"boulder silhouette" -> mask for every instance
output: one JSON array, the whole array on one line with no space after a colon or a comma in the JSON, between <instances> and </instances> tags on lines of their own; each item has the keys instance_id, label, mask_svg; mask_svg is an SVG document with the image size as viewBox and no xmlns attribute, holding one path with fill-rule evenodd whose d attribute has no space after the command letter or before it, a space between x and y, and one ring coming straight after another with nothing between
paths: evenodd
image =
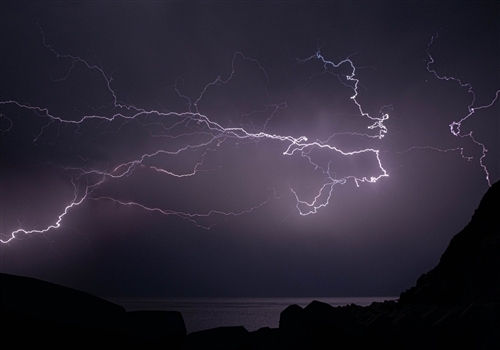
<instances>
[{"instance_id":1,"label":"boulder silhouette","mask_svg":"<svg viewBox=\"0 0 500 350\"><path fill-rule=\"evenodd\" d=\"M185 349L199 349L242 350L251 348L251 344L249 332L243 326L238 326L234 327L221 327L195 332L188 335L185 345Z\"/></svg>"},{"instance_id":2,"label":"boulder silhouette","mask_svg":"<svg viewBox=\"0 0 500 350\"><path fill-rule=\"evenodd\" d=\"M59 348L71 348L87 346L140 346L144 345L150 348L165 347L165 345L180 347L186 334L186 330L182 317L179 312L151 311L127 312L120 306L84 292L28 277L0 274L0 324L3 334L15 340L19 347L26 347L34 344Z\"/></svg>"}]
</instances>

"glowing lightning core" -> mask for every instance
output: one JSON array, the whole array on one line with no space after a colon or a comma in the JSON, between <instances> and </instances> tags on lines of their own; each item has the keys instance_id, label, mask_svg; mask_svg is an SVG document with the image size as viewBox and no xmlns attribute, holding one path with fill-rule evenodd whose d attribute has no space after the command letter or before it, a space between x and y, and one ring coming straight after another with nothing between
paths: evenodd
<instances>
[{"instance_id":1,"label":"glowing lightning core","mask_svg":"<svg viewBox=\"0 0 500 350\"><path fill-rule=\"evenodd\" d=\"M71 210L80 205L86 200L106 200L124 206L132 207L169 216L172 215L188 221L200 227L210 228L200 223L199 219L215 215L236 216L252 212L266 204L269 198L249 208L233 211L209 210L203 213L194 213L154 207L137 202L123 200L108 196L93 196L94 191L106 181L131 176L139 166L164 175L179 178L192 177L200 172L204 157L211 147L219 147L226 139L248 140L252 141L265 140L279 142L284 144L283 156L299 155L316 169L321 169L326 179L311 202L301 198L295 189L289 188L297 202L296 206L300 215L315 214L319 209L328 205L335 185L345 184L351 179L358 187L361 182L373 183L389 175L382 163L379 149L367 148L351 151L345 151L328 143L331 140L310 142L307 136L282 135L265 132L268 123L278 109L286 107L286 103L273 106L274 111L266 121L261 132L251 132L242 127L226 127L202 114L197 107L207 91L214 86L227 84L234 77L236 59L243 59L256 65L269 81L267 73L258 61L239 52L235 53L232 60L232 70L226 78L219 77L205 85L196 99L183 95L176 85L175 90L180 97L187 101L190 110L183 112L165 112L147 109L119 102L117 95L112 86L112 80L103 69L77 56L59 53L47 43L42 32L43 44L58 58L71 60L71 65L63 80L68 77L75 65L80 64L101 76L112 99L116 112L110 115L83 115L76 120L68 119L52 114L48 108L33 105L9 99L0 101L0 105L14 105L21 109L34 111L48 119L48 124L41 128L38 138L51 123L80 125L90 120L98 120L109 122L119 119L128 120L138 120L142 117L152 116L162 120L169 118L174 122L168 129L193 123L204 131L182 134L174 137L196 134L207 138L203 141L192 143L173 149L158 149L153 152L143 154L135 159L116 165L110 170L63 167L70 172L76 172L76 179L86 178L86 184L84 191L78 191L78 187L74 185L74 196L59 215L54 223L42 228L29 229L19 228L7 234L3 234L4 239L0 239L0 243L8 243L21 234L43 233L60 227L64 218ZM331 171L331 161L325 169L313 161L310 155L312 151L321 149L346 157L362 154L373 155L378 165L377 173L362 177L351 175L336 178ZM354 63L348 58L336 63L326 59L319 51L301 62L316 60L321 61L325 73L345 65L351 70L345 77L345 83L353 92L350 98L356 106L361 116L370 120L369 130L375 130L376 134L362 133L347 133L352 135L380 139L386 135L388 130L384 123L389 118L389 114L380 112L380 116L376 117L365 112L358 100L358 81ZM190 171L182 173L156 166L145 165L146 160L158 157L179 155L189 150L205 150L201 158Z\"/></svg>"}]
</instances>

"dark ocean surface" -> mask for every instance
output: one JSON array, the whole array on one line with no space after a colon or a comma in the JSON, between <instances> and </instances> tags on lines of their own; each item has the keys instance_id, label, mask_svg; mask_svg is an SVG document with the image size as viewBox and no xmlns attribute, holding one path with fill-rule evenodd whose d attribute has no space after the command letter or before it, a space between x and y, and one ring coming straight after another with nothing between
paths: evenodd
<instances>
[{"instance_id":1,"label":"dark ocean surface","mask_svg":"<svg viewBox=\"0 0 500 350\"><path fill-rule=\"evenodd\" d=\"M155 299L135 299L113 298L112 301L121 305L129 311L136 310L170 310L182 312L188 333L210 328L225 326L243 326L250 331L256 330L262 327L278 327L280 312L290 305L297 304L304 307L313 300L317 300L328 303L334 306L339 306L353 303L364 306L376 301L393 300L397 297L303 297L299 298L287 297L279 297L275 298L177 298Z\"/></svg>"}]
</instances>

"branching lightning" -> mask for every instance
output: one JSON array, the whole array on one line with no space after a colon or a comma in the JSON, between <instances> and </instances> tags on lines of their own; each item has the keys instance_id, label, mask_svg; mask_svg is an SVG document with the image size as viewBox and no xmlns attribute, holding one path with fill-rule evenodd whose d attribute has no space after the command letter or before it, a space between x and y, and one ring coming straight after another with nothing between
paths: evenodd
<instances>
[{"instance_id":1,"label":"branching lightning","mask_svg":"<svg viewBox=\"0 0 500 350\"><path fill-rule=\"evenodd\" d=\"M213 209L202 212L189 212L151 206L139 202L95 194L97 189L105 183L121 178L133 176L137 168L144 168L162 175L179 179L196 176L203 172L204 160L208 152L215 151L223 143L229 140L265 141L283 144L283 156L299 155L316 170L320 170L324 175L324 182L319 185L319 191L312 195L312 200L306 200L304 194L299 194L296 189L290 188L292 196L296 201L296 207L300 215L314 214L330 203L335 185L351 182L358 186L362 183L374 183L389 175L382 162L379 148L363 148L348 152L331 143L334 136L341 134L380 140L389 132L384 122L389 119L389 114L384 112L387 108L382 108L378 116L373 116L366 112L358 100L358 88L359 80L356 76L356 68L352 60L347 58L337 62L326 59L320 51L309 57L300 61L305 63L316 59L323 65L323 73L328 74L340 67L348 67L349 74L341 77L341 82L353 92L350 98L359 112L360 116L369 119L368 132L334 133L326 140L309 141L307 136L283 135L267 131L269 123L278 111L287 107L286 102L265 107L272 112L259 131L251 131L243 127L228 127L210 118L201 112L199 106L207 92L213 87L228 84L235 76L237 60L243 60L255 65L269 82L269 75L258 60L246 56L240 52L234 53L230 72L226 77L220 76L206 84L195 99L183 94L176 83L175 90L178 96L186 102L188 109L182 112L162 111L143 108L120 101L112 83L112 78L100 67L80 57L61 53L47 43L42 32L43 45L59 59L69 60L70 66L66 74L58 80L66 80L76 65L80 65L100 76L113 101L114 113L107 115L97 114L85 114L76 119L68 119L52 113L47 107L34 105L13 99L1 100L0 106L11 105L23 110L32 111L48 120L33 141L37 140L51 124L64 124L78 127L92 120L96 120L109 123L118 120L130 121L135 120L140 121L146 117L155 117L165 133L151 134L152 137L181 138L196 135L202 140L178 147L162 148L137 156L130 160L116 164L109 169L105 169L63 166L65 170L72 174L74 181L85 184L83 190L73 182L74 195L57 216L54 222L43 228L18 228L11 232L1 234L0 243L8 243L20 236L46 232L60 228L66 215L86 201L108 201L126 207L130 207L167 216L175 216L205 229L212 227L199 220L213 216L237 216L250 213L266 205L272 199L272 195L248 208L228 211ZM377 165L376 171L372 174L361 176L350 175L339 177L334 176L332 161L325 167L314 161L311 154L319 149L343 157L365 154L373 157ZM147 160L168 156L182 156L185 152L195 150L202 152L199 159L190 170L181 172L155 165L148 165ZM168 131L194 124L200 131L169 135ZM470 108L470 116L476 110L484 107ZM460 122L454 130L460 135ZM164 125L165 119L172 122L168 127ZM10 123L6 132L13 126L9 118Z\"/></svg>"},{"instance_id":2,"label":"branching lightning","mask_svg":"<svg viewBox=\"0 0 500 350\"><path fill-rule=\"evenodd\" d=\"M462 88L467 90L467 93L472 97L467 107L467 113L462 117L450 123L449 128L452 135L459 138L468 138L481 149L481 155L479 159L479 164L483 171L488 186L491 186L490 173L485 162L488 150L485 144L477 139L474 134L474 131L464 132L462 130L463 123L474 116L476 112L490 108L496 103L500 95L500 89L496 91L493 99L487 104L480 106L475 106L476 102L476 94L471 84L457 77L443 75L437 72L432 66L435 62L430 50L438 36L437 34L432 36L428 44L426 53L428 58L426 67L428 72L432 74L436 78L443 81L451 81L456 83ZM430 149L442 152L459 151L462 158L470 162L474 157L465 155L463 148L446 149L442 149L435 147L413 147L413 149Z\"/></svg>"}]
</instances>

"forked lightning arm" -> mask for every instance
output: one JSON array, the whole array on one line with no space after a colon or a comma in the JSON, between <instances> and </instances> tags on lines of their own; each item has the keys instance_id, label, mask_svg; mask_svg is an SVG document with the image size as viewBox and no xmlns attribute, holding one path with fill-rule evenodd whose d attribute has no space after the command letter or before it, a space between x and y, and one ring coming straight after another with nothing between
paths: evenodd
<instances>
[{"instance_id":1,"label":"forked lightning arm","mask_svg":"<svg viewBox=\"0 0 500 350\"><path fill-rule=\"evenodd\" d=\"M428 44L427 51L428 60L426 67L429 72L435 77L440 80L447 81L452 81L458 84L462 88L466 89L471 98L470 102L467 107L467 113L461 118L449 124L450 131L453 136L461 138L469 138L472 142L480 147L481 151L481 155L479 159L479 164L484 173L488 186L491 186L490 173L485 162L488 150L485 144L476 139L472 130L465 133L462 132L462 124L469 119L473 117L476 112L490 108L496 103L499 98L500 93L500 89L495 92L495 96L488 104L480 106L475 106L476 100L476 94L471 84L462 80L457 77L443 75L437 72L432 66L435 61L430 51L431 47L438 36L437 34L432 36ZM464 155L463 148L442 150L435 147L435 150L448 152L446 151L458 150L463 158L468 161L472 160L473 157Z\"/></svg>"},{"instance_id":2,"label":"forked lightning arm","mask_svg":"<svg viewBox=\"0 0 500 350\"><path fill-rule=\"evenodd\" d=\"M204 157L213 147L217 148L223 142L230 139L256 141L263 140L282 143L284 148L282 154L286 156L299 155L316 169L321 169L325 176L325 181L310 202L301 198L295 189L290 189L296 201L296 206L300 215L315 214L319 209L328 205L332 196L333 187L338 184L344 184L351 180L358 186L362 182L374 183L389 175L382 163L379 149L371 148L364 148L353 151L345 151L331 144L330 140L335 134L325 141L311 141L305 136L282 135L265 131L269 121L278 109L286 107L286 103L274 105L274 111L264 124L261 132L251 132L242 127L226 127L200 112L198 107L206 92L213 86L228 84L236 73L235 63L238 58L254 63L269 81L269 76L259 62L238 52L233 56L231 72L226 78L219 77L205 85L198 97L194 99L184 95L175 87L177 94L187 102L189 109L183 112L166 112L151 110L120 102L112 85L112 80L103 69L77 56L59 53L51 46L47 44L43 35L43 44L59 58L71 60L71 66L62 80L66 79L75 65L80 64L101 76L113 100L115 112L109 115L94 114L80 116L77 120L68 119L51 113L48 108L32 105L15 100L1 100L0 105L13 105L19 108L36 112L47 118L49 123L40 130L39 138L50 123L58 123L78 126L92 120L100 120L106 122L112 122L119 119L128 120L139 120L143 117L152 116L161 120L171 120L172 124L164 130L186 126L192 122L204 131L183 133L174 137L195 135L204 137L203 141L194 142L172 149L158 149L152 152L143 154L132 160L118 164L109 170L64 167L68 171L77 173L76 179L85 178L87 184L82 192L75 184L74 197L64 208L54 223L42 228L19 228L9 233L3 233L0 243L9 243L21 234L43 233L61 227L64 217L73 209L88 200L106 200L123 206L132 207L168 216L172 215L188 221L200 227L211 228L198 220L214 215L237 216L252 212L266 204L270 198L246 209L232 211L210 210L203 213L195 213L152 207L142 203L123 200L108 196L94 196L94 191L107 181L133 175L137 167L143 167L167 176L182 178L195 176L200 172ZM319 51L301 62L316 60L322 63L325 74L341 66L347 66L351 72L345 78L345 85L352 89L351 99L362 117L369 119L370 124L367 128L375 134L355 132L346 134L378 139L382 139L388 131L384 122L389 118L389 114L380 112L380 116L372 116L365 112L357 98L359 81L356 77L356 67L349 57L337 63L326 59ZM378 164L376 173L364 176L349 175L337 179L332 173L330 162L326 170L313 161L310 155L312 151L322 149L346 157L362 154L372 155ZM161 156L175 156L180 155L189 150L203 150L201 160L197 162L191 171L180 173L157 166L146 165L144 161Z\"/></svg>"}]
</instances>

